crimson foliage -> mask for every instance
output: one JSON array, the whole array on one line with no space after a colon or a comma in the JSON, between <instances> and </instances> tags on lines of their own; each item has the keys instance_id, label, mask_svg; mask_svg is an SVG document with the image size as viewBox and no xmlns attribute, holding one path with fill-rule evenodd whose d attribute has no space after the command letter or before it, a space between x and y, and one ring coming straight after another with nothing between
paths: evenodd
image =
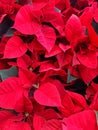
<instances>
[{"instance_id":1,"label":"crimson foliage","mask_svg":"<svg viewBox=\"0 0 98 130\"><path fill-rule=\"evenodd\" d=\"M98 130L96 114L98 110L98 33L98 4L97 0L5 0L0 0L0 130Z\"/></svg>"}]
</instances>

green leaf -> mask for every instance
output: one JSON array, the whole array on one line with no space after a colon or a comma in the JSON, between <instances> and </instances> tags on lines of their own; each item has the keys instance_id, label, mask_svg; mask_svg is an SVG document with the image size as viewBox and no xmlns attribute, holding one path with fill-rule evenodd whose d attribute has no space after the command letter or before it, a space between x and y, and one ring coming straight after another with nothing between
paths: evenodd
<instances>
[{"instance_id":1,"label":"green leaf","mask_svg":"<svg viewBox=\"0 0 98 130\"><path fill-rule=\"evenodd\" d=\"M13 77L11 76L17 77L18 75L18 71L17 67L12 67L9 69L0 70L0 75L2 79L3 80L4 80L9 77Z\"/></svg>"},{"instance_id":2,"label":"green leaf","mask_svg":"<svg viewBox=\"0 0 98 130\"><path fill-rule=\"evenodd\" d=\"M73 82L72 81L77 79L77 78L71 75L69 69L68 72L67 83Z\"/></svg>"}]
</instances>

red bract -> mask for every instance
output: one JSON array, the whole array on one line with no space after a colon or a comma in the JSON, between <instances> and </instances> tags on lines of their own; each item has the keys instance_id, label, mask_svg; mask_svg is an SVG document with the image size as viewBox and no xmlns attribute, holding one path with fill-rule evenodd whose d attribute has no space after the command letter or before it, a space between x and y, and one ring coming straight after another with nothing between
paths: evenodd
<instances>
[{"instance_id":1,"label":"red bract","mask_svg":"<svg viewBox=\"0 0 98 130\"><path fill-rule=\"evenodd\" d=\"M70 53L71 52L64 52L66 53L63 52L57 55L58 62L60 67L62 67L71 63L72 59L72 57Z\"/></svg>"},{"instance_id":2,"label":"red bract","mask_svg":"<svg viewBox=\"0 0 98 130\"><path fill-rule=\"evenodd\" d=\"M32 0L33 4L34 7L38 9L40 9L47 5L49 1L50 0L39 0L41 1L37 0Z\"/></svg>"},{"instance_id":3,"label":"red bract","mask_svg":"<svg viewBox=\"0 0 98 130\"><path fill-rule=\"evenodd\" d=\"M90 41L90 37L88 37L85 35L86 31L85 28L83 32L83 28L79 18L74 15L72 15L67 22L67 23L65 27L65 34L67 38L70 42L72 50L75 51L77 59L78 59L80 63L89 68L96 68L97 66L97 57L95 49L91 49L93 48L90 49L90 44L91 46L92 44L94 45L93 43L94 41L91 35L88 36L91 36L91 43ZM95 37L97 37L93 32L92 35L93 33ZM90 30L91 28L89 27ZM76 30L75 32L73 31ZM89 29L88 31L89 34ZM91 31L90 32L91 34Z\"/></svg>"},{"instance_id":4,"label":"red bract","mask_svg":"<svg viewBox=\"0 0 98 130\"><path fill-rule=\"evenodd\" d=\"M65 26L65 34L67 39L71 42L72 46L73 49L75 47L75 43L76 43L79 37L81 37L81 36L83 32L83 28L81 23L79 19L76 15L73 14L68 20Z\"/></svg>"},{"instance_id":5,"label":"red bract","mask_svg":"<svg viewBox=\"0 0 98 130\"><path fill-rule=\"evenodd\" d=\"M87 67L90 68L97 68L97 57L96 52L92 51L89 51L89 50L84 54L78 53L77 56L79 60L81 63L82 64Z\"/></svg>"},{"instance_id":6,"label":"red bract","mask_svg":"<svg viewBox=\"0 0 98 130\"><path fill-rule=\"evenodd\" d=\"M0 3L0 130L97 130L98 128L97 120L98 110L98 1L96 0L5 0L1 0Z\"/></svg>"},{"instance_id":7,"label":"red bract","mask_svg":"<svg viewBox=\"0 0 98 130\"><path fill-rule=\"evenodd\" d=\"M0 107L7 109L14 109L16 103L22 96L24 92L23 93L23 88L20 87L19 82L17 78L9 78L0 83L0 91L1 95L0 93L1 98L0 99L1 99L0 103ZM14 97L14 101L13 103L13 98L11 97Z\"/></svg>"},{"instance_id":8,"label":"red bract","mask_svg":"<svg viewBox=\"0 0 98 130\"><path fill-rule=\"evenodd\" d=\"M46 84L42 84L39 88L39 89L35 91L34 97L37 102L42 105L51 106L61 106L61 101L59 93L55 85L54 85L50 83L44 83Z\"/></svg>"},{"instance_id":9,"label":"red bract","mask_svg":"<svg viewBox=\"0 0 98 130\"><path fill-rule=\"evenodd\" d=\"M8 5L15 3L17 1L15 0L7 0L6 2L3 0L0 1L0 2L4 4L10 4Z\"/></svg>"},{"instance_id":10,"label":"red bract","mask_svg":"<svg viewBox=\"0 0 98 130\"><path fill-rule=\"evenodd\" d=\"M22 68L25 69L29 67L32 63L32 62L29 56L25 54L26 55L20 56L22 57L17 58L17 66Z\"/></svg>"},{"instance_id":11,"label":"red bract","mask_svg":"<svg viewBox=\"0 0 98 130\"><path fill-rule=\"evenodd\" d=\"M55 70L55 71L60 69L56 68L55 64L54 66L52 62L51 64L50 61L47 61L42 63L41 62L40 69L39 71L42 72L50 70Z\"/></svg>"},{"instance_id":12,"label":"red bract","mask_svg":"<svg viewBox=\"0 0 98 130\"><path fill-rule=\"evenodd\" d=\"M61 0L63 1L59 0L56 0L56 7L60 9L61 10L65 10L65 9L70 7L70 1L68 0Z\"/></svg>"},{"instance_id":13,"label":"red bract","mask_svg":"<svg viewBox=\"0 0 98 130\"><path fill-rule=\"evenodd\" d=\"M7 129L8 127L8 125L12 124L12 121L14 124L15 120L17 122L18 121L22 121L20 120L24 117L21 115L16 115L12 113L5 110L1 111L0 112L0 118L1 124L0 125L0 129L5 129L3 128Z\"/></svg>"},{"instance_id":14,"label":"red bract","mask_svg":"<svg viewBox=\"0 0 98 130\"><path fill-rule=\"evenodd\" d=\"M12 20L14 20L16 14L20 8L21 6L17 4L16 5L16 0L7 0L6 2L3 0L1 0L0 3L0 9L1 7L0 12L0 23L3 22L3 21L6 16L10 18Z\"/></svg>"},{"instance_id":15,"label":"red bract","mask_svg":"<svg viewBox=\"0 0 98 130\"><path fill-rule=\"evenodd\" d=\"M38 40L41 44L42 45L45 47L48 52L50 52L54 46L55 44L56 39L56 35L54 29L50 27L46 26L42 26L41 30L36 33L38 34L36 34L38 38Z\"/></svg>"},{"instance_id":16,"label":"red bract","mask_svg":"<svg viewBox=\"0 0 98 130\"><path fill-rule=\"evenodd\" d=\"M57 114L54 110L50 109L47 110L41 111L40 113L36 113L34 116L33 125L35 130L38 129L38 130L43 129L50 129L48 130L53 129L54 130L61 129L61 121L58 119L61 118L59 114ZM40 125L37 125L38 124Z\"/></svg>"},{"instance_id":17,"label":"red bract","mask_svg":"<svg viewBox=\"0 0 98 130\"><path fill-rule=\"evenodd\" d=\"M36 34L39 29L41 28L40 21L41 11L35 9L30 5L26 5L22 7L17 14L15 19L15 23L13 27L19 31L24 34Z\"/></svg>"},{"instance_id":18,"label":"red bract","mask_svg":"<svg viewBox=\"0 0 98 130\"><path fill-rule=\"evenodd\" d=\"M20 79L13 77L15 78L9 78L5 80L1 83L0 84L1 101L0 104L1 107L7 109L14 109L19 112L30 111L32 111L32 104L29 100L28 95L28 91L30 90L24 89L24 86ZM7 97L7 98L4 97L8 96ZM14 99L13 99L12 97L14 97ZM27 105L24 104L26 103ZM12 101L14 100L14 102Z\"/></svg>"},{"instance_id":19,"label":"red bract","mask_svg":"<svg viewBox=\"0 0 98 130\"><path fill-rule=\"evenodd\" d=\"M24 122L19 122L15 123L13 120L9 120L4 124L3 129L6 130L8 129L13 130L13 129L15 130L19 129L17 130L31 130L30 126L28 126L30 125Z\"/></svg>"},{"instance_id":20,"label":"red bract","mask_svg":"<svg viewBox=\"0 0 98 130\"><path fill-rule=\"evenodd\" d=\"M20 0L19 3L19 4L23 5L28 4L32 4L32 0Z\"/></svg>"},{"instance_id":21,"label":"red bract","mask_svg":"<svg viewBox=\"0 0 98 130\"><path fill-rule=\"evenodd\" d=\"M46 53L45 57L48 58L46 57L51 57L56 55L60 53L61 51L61 49L56 45L55 45L50 52L46 52Z\"/></svg>"},{"instance_id":22,"label":"red bract","mask_svg":"<svg viewBox=\"0 0 98 130\"><path fill-rule=\"evenodd\" d=\"M20 40L22 39L16 36L14 36L10 38L7 43L5 47L4 54L4 58L14 58L22 56L27 50L27 45L24 43L22 42L24 41Z\"/></svg>"},{"instance_id":23,"label":"red bract","mask_svg":"<svg viewBox=\"0 0 98 130\"><path fill-rule=\"evenodd\" d=\"M75 130L82 130L80 129L86 130L84 129L91 130L96 130L97 129L96 116L94 112L90 110L85 110L85 111L75 114L69 117L64 119L63 122L64 120L65 127L66 125L68 129L71 130L73 127L74 129ZM91 120L92 117L93 120ZM89 123L89 127L88 125Z\"/></svg>"},{"instance_id":24,"label":"red bract","mask_svg":"<svg viewBox=\"0 0 98 130\"><path fill-rule=\"evenodd\" d=\"M35 84L37 79L36 78L36 74L32 72L31 72L28 70L20 68L19 71L19 75L21 82L22 83L24 88L28 88L32 86L34 84Z\"/></svg>"},{"instance_id":25,"label":"red bract","mask_svg":"<svg viewBox=\"0 0 98 130\"><path fill-rule=\"evenodd\" d=\"M43 17L42 14L43 13L39 10L34 9L32 6L28 5L27 5L22 8L20 10L16 16L16 20L14 21L16 21L14 25L14 29L15 28L19 31L25 34L35 34L37 37L39 42L49 51L53 48L54 44L55 44L56 36L54 29L48 26L42 26L41 23L41 17ZM27 13L24 13L24 11L29 13L25 14ZM26 20L25 22L25 17L27 17ZM45 21L45 17L43 21L45 22ZM46 20L47 21L49 22L49 20ZM53 18L52 22L54 20Z\"/></svg>"},{"instance_id":26,"label":"red bract","mask_svg":"<svg viewBox=\"0 0 98 130\"><path fill-rule=\"evenodd\" d=\"M98 72L98 68L94 69L91 69L81 65L78 65L70 68L70 72L72 75L82 79L85 83L89 83L90 82L97 76Z\"/></svg>"},{"instance_id":27,"label":"red bract","mask_svg":"<svg viewBox=\"0 0 98 130\"><path fill-rule=\"evenodd\" d=\"M64 23L63 19L62 14L58 13L60 12L56 12L53 10L44 12L46 11L42 10L43 11L43 15L42 22L44 22L51 23L53 27L57 29L59 32L59 33L63 34L64 32L63 31L64 27Z\"/></svg>"},{"instance_id":28,"label":"red bract","mask_svg":"<svg viewBox=\"0 0 98 130\"><path fill-rule=\"evenodd\" d=\"M98 45L98 38L97 34L92 26L90 26L92 25L88 26L88 34L90 38L91 45L95 46L96 48Z\"/></svg>"},{"instance_id":29,"label":"red bract","mask_svg":"<svg viewBox=\"0 0 98 130\"><path fill-rule=\"evenodd\" d=\"M85 100L84 97L78 94L71 92L66 92L65 95L62 100L62 106L64 107L60 107L60 110L65 117L66 115L66 117L74 113L76 113L83 110L87 109L87 105Z\"/></svg>"}]
</instances>

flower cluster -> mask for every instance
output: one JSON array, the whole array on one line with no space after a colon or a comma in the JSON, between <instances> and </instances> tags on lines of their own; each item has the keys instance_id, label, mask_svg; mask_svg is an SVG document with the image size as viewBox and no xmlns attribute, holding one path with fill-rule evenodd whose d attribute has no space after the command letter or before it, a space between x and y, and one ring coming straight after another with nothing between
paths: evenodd
<instances>
[{"instance_id":1,"label":"flower cluster","mask_svg":"<svg viewBox=\"0 0 98 130\"><path fill-rule=\"evenodd\" d=\"M98 102L98 4L97 0L0 0L0 130L98 130L97 120Z\"/></svg>"}]
</instances>

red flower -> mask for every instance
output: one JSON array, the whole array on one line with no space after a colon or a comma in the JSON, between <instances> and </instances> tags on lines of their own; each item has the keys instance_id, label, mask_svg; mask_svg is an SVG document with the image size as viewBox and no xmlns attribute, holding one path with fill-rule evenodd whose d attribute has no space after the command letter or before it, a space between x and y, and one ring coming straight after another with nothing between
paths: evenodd
<instances>
[{"instance_id":1,"label":"red flower","mask_svg":"<svg viewBox=\"0 0 98 130\"><path fill-rule=\"evenodd\" d=\"M98 42L97 30L98 16L98 10L97 6L98 2L93 0L16 0L1 0L0 3L0 129L5 130L98 130L96 115L98 110Z\"/></svg>"},{"instance_id":2,"label":"red flower","mask_svg":"<svg viewBox=\"0 0 98 130\"><path fill-rule=\"evenodd\" d=\"M97 129L96 116L94 112L94 111L89 110L85 110L85 111L72 115L67 118L66 118L63 120L65 125L65 127L66 125L69 130L70 130L74 128L74 130L82 130L80 129L86 130L84 129L91 130L96 130ZM93 120L91 120L92 117Z\"/></svg>"}]
</instances>

